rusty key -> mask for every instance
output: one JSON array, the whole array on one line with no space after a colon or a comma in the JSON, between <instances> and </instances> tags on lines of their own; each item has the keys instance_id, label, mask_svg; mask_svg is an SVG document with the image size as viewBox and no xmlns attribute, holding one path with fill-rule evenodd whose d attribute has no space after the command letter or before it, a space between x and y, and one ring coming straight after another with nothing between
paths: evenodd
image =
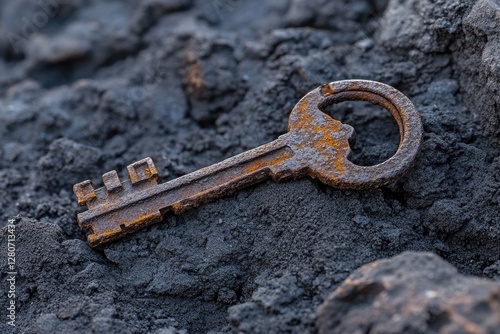
<instances>
[{"instance_id":1,"label":"rusty key","mask_svg":"<svg viewBox=\"0 0 500 334\"><path fill-rule=\"evenodd\" d=\"M187 209L215 199L270 178L275 181L280 181L308 176L330 186L345 189L369 189L385 185L395 180L410 168L418 152L423 132L419 114L409 99L393 87L378 82L359 80L349 80L329 83L317 88L309 93L298 102L290 114L288 132L272 142L240 154L216 164L164 183L158 184L158 173L150 157L127 166L128 179L121 182L115 170L102 175L104 187L95 190L90 180L75 184L73 188L79 205L88 205L88 210L78 214L79 227L89 232L87 239L92 248L117 239L153 223L160 222L165 212L172 211L177 214ZM397 152L389 160L374 166L357 166L349 160L351 153L349 139L354 131L352 127L330 117L320 110L323 106L349 100L367 101L386 108L396 120L400 134L400 142Z\"/></svg>"}]
</instances>

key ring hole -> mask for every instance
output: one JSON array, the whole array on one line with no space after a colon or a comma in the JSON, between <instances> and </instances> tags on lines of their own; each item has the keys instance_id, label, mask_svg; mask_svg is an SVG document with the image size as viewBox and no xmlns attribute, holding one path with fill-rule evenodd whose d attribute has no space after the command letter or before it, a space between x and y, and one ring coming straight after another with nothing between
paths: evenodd
<instances>
[{"instance_id":1,"label":"key ring hole","mask_svg":"<svg viewBox=\"0 0 500 334\"><path fill-rule=\"evenodd\" d=\"M330 95L323 99L318 105L318 109L324 112L329 110L331 117L351 126L354 128L357 136L355 142L350 142L352 153L350 161L359 166L373 166L383 162L394 156L403 139L404 127L400 114L394 104L385 97L372 92L360 91L345 91ZM346 106L353 105L365 111L364 116L355 109L341 117L333 114L332 111L342 105ZM363 122L357 123L356 118L361 121L367 117L369 121L366 125ZM357 112L359 117L352 117ZM377 118L372 117L378 116L378 122L374 122Z\"/></svg>"},{"instance_id":2,"label":"key ring hole","mask_svg":"<svg viewBox=\"0 0 500 334\"><path fill-rule=\"evenodd\" d=\"M384 108L365 101L344 101L320 106L320 110L333 118L351 126L355 129L355 138L349 141L352 152L350 161L359 166L372 166L383 162L387 160L395 154L401 141L398 125L393 117L388 110Z\"/></svg>"}]
</instances>

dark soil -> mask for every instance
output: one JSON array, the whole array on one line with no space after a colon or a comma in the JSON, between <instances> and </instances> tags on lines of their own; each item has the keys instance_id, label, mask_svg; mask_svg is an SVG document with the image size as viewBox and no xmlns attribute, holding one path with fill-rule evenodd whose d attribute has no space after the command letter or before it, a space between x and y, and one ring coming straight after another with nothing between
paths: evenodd
<instances>
[{"instance_id":1,"label":"dark soil","mask_svg":"<svg viewBox=\"0 0 500 334\"><path fill-rule=\"evenodd\" d=\"M136 1L85 0L0 0L0 227L16 218L16 328L5 324L7 229L1 229L1 333L197 333L212 332L308 333L317 331L316 309L359 266L409 250L433 252L455 266L460 274L500 279L500 0L264 0L158 0ZM167 214L164 221L98 250L90 249L76 223L77 205L71 186L89 178L99 187L101 174L116 169L123 177L125 166L150 155L164 182L270 141L286 131L288 113L302 96L322 83L349 78L377 80L392 85L409 96L422 116L425 133L421 153L413 169L398 182L370 192L337 190L308 179L280 183L264 183L176 216ZM397 148L399 132L388 111L367 104L348 102L324 111L357 129L353 161L366 166L387 159Z\"/></svg>"}]
</instances>

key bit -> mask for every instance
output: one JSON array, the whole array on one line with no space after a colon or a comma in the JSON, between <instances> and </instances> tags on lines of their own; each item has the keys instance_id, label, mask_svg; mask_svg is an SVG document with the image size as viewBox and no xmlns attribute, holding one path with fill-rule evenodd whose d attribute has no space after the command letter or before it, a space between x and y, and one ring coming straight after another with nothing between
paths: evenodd
<instances>
[{"instance_id":1,"label":"key bit","mask_svg":"<svg viewBox=\"0 0 500 334\"><path fill-rule=\"evenodd\" d=\"M89 232L87 239L91 246L95 247L117 239L153 223L160 222L165 212L172 211L176 214L187 209L232 193L244 187L249 186L270 178L276 182L308 176L330 186L343 189L369 189L385 185L395 180L410 168L418 152L423 132L420 116L409 99L396 89L378 82L359 80L349 80L329 83L310 92L297 103L290 114L288 132L272 142L168 182L158 184L159 176L151 158L146 158L127 166L128 179L121 181L115 170L102 175L104 187L95 189L89 180L74 185L73 189L79 205L87 205L88 210L78 214L79 227ZM324 106L349 100L367 101L386 108L396 120L400 133L400 142L397 152L389 160L374 166L357 166L349 160L351 153L349 141L354 131L352 127L330 117L320 110Z\"/></svg>"}]
</instances>

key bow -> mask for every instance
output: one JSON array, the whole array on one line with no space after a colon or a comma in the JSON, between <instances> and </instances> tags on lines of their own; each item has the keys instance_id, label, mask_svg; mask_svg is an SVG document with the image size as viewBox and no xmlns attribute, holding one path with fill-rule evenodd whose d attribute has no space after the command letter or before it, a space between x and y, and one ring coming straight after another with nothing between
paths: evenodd
<instances>
[{"instance_id":1,"label":"key bow","mask_svg":"<svg viewBox=\"0 0 500 334\"><path fill-rule=\"evenodd\" d=\"M379 187L392 182L404 174L412 165L419 150L422 138L423 130L420 116L411 101L403 94L391 86L378 82L363 80L347 80L328 83L315 89L302 98L296 105L290 114L288 132L296 132L309 133L310 142L317 152L323 152L321 156L308 156L303 159L317 158L316 163L308 163L311 167L307 167L309 176L333 187L351 189L369 189ZM379 164L372 166L358 166L349 160L351 153L349 142L353 129L349 126L331 118L322 112L320 108L345 101L366 101L385 108L391 113L399 127L400 143L397 152L389 159Z\"/></svg>"}]
</instances>

